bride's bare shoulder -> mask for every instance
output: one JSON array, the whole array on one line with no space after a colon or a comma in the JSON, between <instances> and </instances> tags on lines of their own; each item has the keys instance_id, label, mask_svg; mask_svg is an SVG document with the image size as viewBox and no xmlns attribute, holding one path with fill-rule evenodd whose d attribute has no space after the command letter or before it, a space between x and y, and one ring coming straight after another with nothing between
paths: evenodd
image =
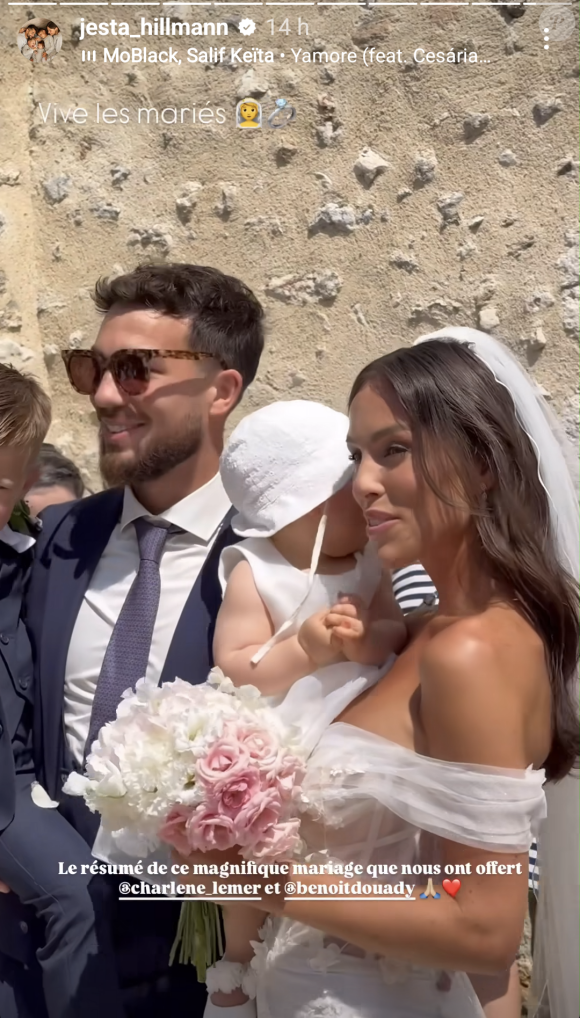
<instances>
[{"instance_id":1,"label":"bride's bare shoulder","mask_svg":"<svg viewBox=\"0 0 580 1018\"><path fill-rule=\"evenodd\" d=\"M502 606L494 606L477 615L460 618L439 629L424 645L421 663L440 672L441 666L452 682L455 674L475 667L478 672L484 667L492 667L495 674L508 670L514 681L521 672L535 673L538 667L545 671L545 652L542 640L530 625L513 609ZM514 672L513 663L518 662L518 667Z\"/></svg>"},{"instance_id":2,"label":"bride's bare shoulder","mask_svg":"<svg viewBox=\"0 0 580 1018\"><path fill-rule=\"evenodd\" d=\"M421 695L421 720L427 736L430 755L507 767L524 767L536 761L535 732L538 712L543 715L545 706L547 731L549 716L549 684L542 641L530 626L510 608L493 607L479 615L457 620L438 632L423 645L419 663Z\"/></svg>"}]
</instances>

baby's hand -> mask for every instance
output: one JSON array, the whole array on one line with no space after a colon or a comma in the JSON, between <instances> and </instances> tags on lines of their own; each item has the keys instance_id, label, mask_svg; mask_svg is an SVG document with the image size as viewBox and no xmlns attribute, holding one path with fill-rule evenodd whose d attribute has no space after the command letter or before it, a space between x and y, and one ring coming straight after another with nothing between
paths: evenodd
<instances>
[{"instance_id":1,"label":"baby's hand","mask_svg":"<svg viewBox=\"0 0 580 1018\"><path fill-rule=\"evenodd\" d=\"M342 649L333 639L333 630L327 626L328 613L326 609L308 618L301 626L298 632L298 642L307 655L319 668L344 660Z\"/></svg>"},{"instance_id":2,"label":"baby's hand","mask_svg":"<svg viewBox=\"0 0 580 1018\"><path fill-rule=\"evenodd\" d=\"M340 602L332 607L326 617L325 623L331 633L331 642L335 647L340 648L347 660L357 660L360 646L367 636L369 623L369 611L365 608L361 599L353 595L346 595L340 599Z\"/></svg>"}]
</instances>

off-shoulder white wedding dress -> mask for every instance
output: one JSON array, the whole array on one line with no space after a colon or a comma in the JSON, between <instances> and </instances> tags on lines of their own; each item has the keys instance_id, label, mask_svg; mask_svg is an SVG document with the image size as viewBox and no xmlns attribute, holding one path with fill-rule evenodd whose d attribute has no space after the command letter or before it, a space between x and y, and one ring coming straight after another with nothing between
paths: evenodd
<instances>
[{"instance_id":1,"label":"off-shoulder white wedding dress","mask_svg":"<svg viewBox=\"0 0 580 1018\"><path fill-rule=\"evenodd\" d=\"M527 852L545 810L544 771L510 771L489 767L450 763L428 758L341 721L328 727L310 758L304 788L304 857L313 862L343 861L364 864L433 864L440 859L440 837L473 847L498 852ZM440 973L420 967L404 965L373 955L292 920L267 919L253 964L258 974L257 1018L479 1018L484 1014L467 975L455 972L449 991L436 988ZM367 876L355 878L371 884L404 882L421 885L422 877ZM408 907L438 908L438 901L430 899ZM303 882L316 882L316 876L302 877ZM390 908L388 901L377 907Z\"/></svg>"}]
</instances>

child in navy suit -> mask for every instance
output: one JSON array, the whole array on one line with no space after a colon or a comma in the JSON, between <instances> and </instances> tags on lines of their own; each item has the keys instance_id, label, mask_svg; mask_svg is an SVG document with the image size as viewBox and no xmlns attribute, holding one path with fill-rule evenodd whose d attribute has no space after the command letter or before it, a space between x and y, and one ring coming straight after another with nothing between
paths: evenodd
<instances>
[{"instance_id":1,"label":"child in navy suit","mask_svg":"<svg viewBox=\"0 0 580 1018\"><path fill-rule=\"evenodd\" d=\"M48 1018L122 1018L123 1014L112 951L107 942L107 929L96 931L100 916L89 867L94 860L86 843L68 823L35 780L32 749L32 652L20 610L31 559L36 524L28 518L21 500L35 481L35 463L50 423L50 401L36 381L0 363L0 891L0 954L0 1012L3 1018L29 1013L27 1007L17 995L11 978L24 955L33 926L39 927L41 944L35 954L41 969L44 1001ZM77 865L76 876L59 875L59 862ZM42 1018L41 1003L32 1005L32 1018Z\"/></svg>"}]
</instances>

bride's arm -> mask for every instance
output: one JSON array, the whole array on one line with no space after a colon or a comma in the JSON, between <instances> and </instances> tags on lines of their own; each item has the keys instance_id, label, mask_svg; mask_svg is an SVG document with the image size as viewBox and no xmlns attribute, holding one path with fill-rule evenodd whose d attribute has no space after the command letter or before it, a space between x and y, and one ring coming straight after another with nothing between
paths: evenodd
<instances>
[{"instance_id":1,"label":"bride's arm","mask_svg":"<svg viewBox=\"0 0 580 1018\"><path fill-rule=\"evenodd\" d=\"M492 853L468 848L444 841L443 862L458 867L470 862L472 869L491 860L512 867L512 876L462 876L460 893L453 900L439 888L442 898L421 900L418 896L426 887L415 886L414 900L385 902L366 900L349 901L337 900L302 901L296 896L286 900L265 898L261 905L267 910L282 917L289 918L355 944L367 951L419 966L487 975L503 971L511 966L518 950L525 917L527 885L527 854ZM305 885L337 885L337 876L296 877Z\"/></svg>"},{"instance_id":2,"label":"bride's arm","mask_svg":"<svg viewBox=\"0 0 580 1018\"><path fill-rule=\"evenodd\" d=\"M460 873L470 864L472 873L461 877L461 889L454 900L439 888L442 898L419 900L420 886L415 888L413 901L305 901L296 896L287 901L267 899L262 904L268 910L352 942L369 951L422 966L489 974L508 969L517 953L525 916L527 896L527 853L514 854L470 848L450 841L441 841L443 869ZM526 696L534 663L529 654L502 653L462 622L453 628L462 630L452 635L449 630L431 640L421 662L421 715L430 755L440 759L523 770L531 763L525 750L526 735L524 719L529 708ZM511 869L500 875L476 874L477 865L485 870L494 860ZM303 884L336 884L337 877L299 877ZM481 832L483 841L492 839L493 832Z\"/></svg>"}]
</instances>

